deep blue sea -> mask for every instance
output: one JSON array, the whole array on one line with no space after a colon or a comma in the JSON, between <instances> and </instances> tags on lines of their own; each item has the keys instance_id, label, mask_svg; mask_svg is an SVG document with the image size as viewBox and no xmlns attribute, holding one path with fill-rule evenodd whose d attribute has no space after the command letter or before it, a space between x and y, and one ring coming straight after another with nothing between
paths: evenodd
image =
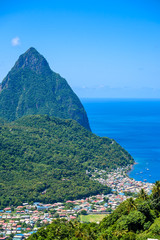
<instances>
[{"instance_id":1,"label":"deep blue sea","mask_svg":"<svg viewBox=\"0 0 160 240\"><path fill-rule=\"evenodd\" d=\"M128 174L135 179L143 181L145 179L149 182L155 182L156 180L160 180L160 100L156 100L122 99L81 99L87 113L92 131L99 136L106 136L114 139L123 147L129 152L138 164L135 165L133 170Z\"/></svg>"}]
</instances>

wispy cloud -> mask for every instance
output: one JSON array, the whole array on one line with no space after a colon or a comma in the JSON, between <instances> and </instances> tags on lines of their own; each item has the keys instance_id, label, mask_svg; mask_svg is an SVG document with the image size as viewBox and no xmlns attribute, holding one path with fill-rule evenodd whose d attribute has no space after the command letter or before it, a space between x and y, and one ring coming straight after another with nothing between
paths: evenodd
<instances>
[{"instance_id":1,"label":"wispy cloud","mask_svg":"<svg viewBox=\"0 0 160 240\"><path fill-rule=\"evenodd\" d=\"M20 45L20 38L18 37L16 37L12 39L11 42L12 46L16 46Z\"/></svg>"}]
</instances>

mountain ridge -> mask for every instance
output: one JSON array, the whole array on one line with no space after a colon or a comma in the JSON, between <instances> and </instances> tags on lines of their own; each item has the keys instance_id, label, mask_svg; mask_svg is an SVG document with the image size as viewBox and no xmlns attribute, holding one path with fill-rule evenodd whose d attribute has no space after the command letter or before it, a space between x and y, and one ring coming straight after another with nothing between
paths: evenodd
<instances>
[{"instance_id":1,"label":"mountain ridge","mask_svg":"<svg viewBox=\"0 0 160 240\"><path fill-rule=\"evenodd\" d=\"M16 69L28 67L32 70L33 70L37 73L41 74L42 72L45 73L46 67L48 71L52 71L48 63L44 57L33 47L32 47L28 49L24 54L20 55L19 59L18 59L13 67L13 69Z\"/></svg>"},{"instance_id":2,"label":"mountain ridge","mask_svg":"<svg viewBox=\"0 0 160 240\"><path fill-rule=\"evenodd\" d=\"M66 119L73 119L80 123L84 127L90 131L91 130L89 124L88 118L84 108L79 99L68 84L67 81L58 74L51 70L47 61L35 48L31 47L23 54L18 59L13 67L9 72L0 85L0 116L9 121L13 121L25 115L40 114L45 114Z\"/></svg>"}]
</instances>

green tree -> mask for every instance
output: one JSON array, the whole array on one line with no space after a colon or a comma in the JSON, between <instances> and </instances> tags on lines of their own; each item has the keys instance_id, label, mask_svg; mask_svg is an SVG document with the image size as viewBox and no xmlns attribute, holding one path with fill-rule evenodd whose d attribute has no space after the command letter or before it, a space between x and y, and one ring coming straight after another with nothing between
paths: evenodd
<instances>
[{"instance_id":1,"label":"green tree","mask_svg":"<svg viewBox=\"0 0 160 240\"><path fill-rule=\"evenodd\" d=\"M138 195L138 197L144 200L147 200L148 196L145 190L143 189L141 189Z\"/></svg>"},{"instance_id":2,"label":"green tree","mask_svg":"<svg viewBox=\"0 0 160 240\"><path fill-rule=\"evenodd\" d=\"M82 210L81 213L83 215L87 215L87 211L86 210Z\"/></svg>"},{"instance_id":3,"label":"green tree","mask_svg":"<svg viewBox=\"0 0 160 240\"><path fill-rule=\"evenodd\" d=\"M160 181L156 181L156 182L153 187L152 191L154 198L160 197Z\"/></svg>"}]
</instances>

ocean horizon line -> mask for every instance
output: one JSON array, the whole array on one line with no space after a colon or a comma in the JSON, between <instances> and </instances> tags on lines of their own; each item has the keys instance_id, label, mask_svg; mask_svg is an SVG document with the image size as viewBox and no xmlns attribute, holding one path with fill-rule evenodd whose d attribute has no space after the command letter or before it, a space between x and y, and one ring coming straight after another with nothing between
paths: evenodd
<instances>
[{"instance_id":1,"label":"ocean horizon line","mask_svg":"<svg viewBox=\"0 0 160 240\"><path fill-rule=\"evenodd\" d=\"M82 100L95 100L93 99L98 100L140 100L144 101L149 100L153 100L154 101L155 100L160 101L160 98L124 98L126 97L122 98L118 98L112 97L113 98L109 97L110 98L104 97L106 98L102 97L86 97L88 98L84 97L78 97Z\"/></svg>"}]
</instances>

